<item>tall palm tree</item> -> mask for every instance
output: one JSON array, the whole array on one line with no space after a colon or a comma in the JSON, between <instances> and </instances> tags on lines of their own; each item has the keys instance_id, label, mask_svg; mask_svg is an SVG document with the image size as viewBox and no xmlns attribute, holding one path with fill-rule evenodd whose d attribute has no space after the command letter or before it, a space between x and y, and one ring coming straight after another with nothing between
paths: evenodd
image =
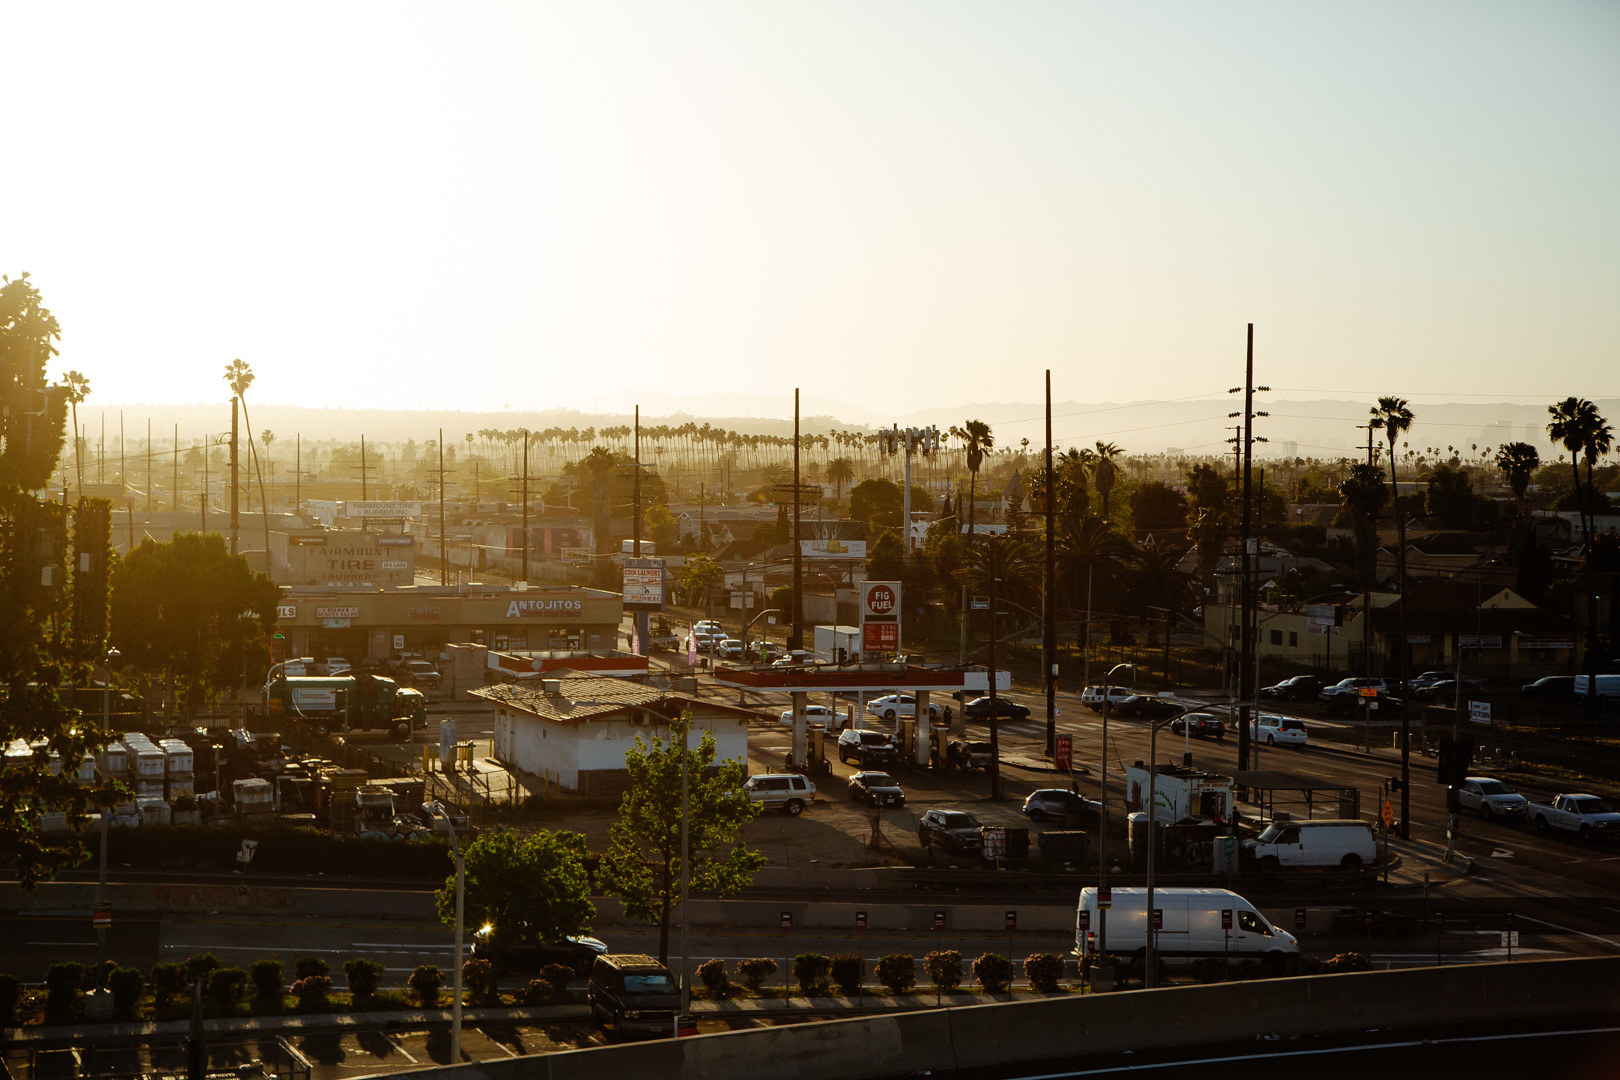
<instances>
[{"instance_id":1,"label":"tall palm tree","mask_svg":"<svg viewBox=\"0 0 1620 1080\"><path fill-rule=\"evenodd\" d=\"M853 480L855 475L852 462L846 457L839 456L828 463L825 473L826 479L836 484L836 493L835 498L841 501L843 486Z\"/></svg>"},{"instance_id":2,"label":"tall palm tree","mask_svg":"<svg viewBox=\"0 0 1620 1080\"><path fill-rule=\"evenodd\" d=\"M1102 517L1108 518L1109 500L1117 478L1118 467L1114 460L1124 452L1115 444L1098 440L1096 444L1095 458L1091 465L1092 481L1102 499Z\"/></svg>"},{"instance_id":3,"label":"tall palm tree","mask_svg":"<svg viewBox=\"0 0 1620 1080\"><path fill-rule=\"evenodd\" d=\"M77 404L86 398L91 388L88 379L78 371L69 371L65 375L61 384L72 409L73 437L76 473L76 486L82 491L83 482L82 473L82 455L76 411Z\"/></svg>"},{"instance_id":4,"label":"tall palm tree","mask_svg":"<svg viewBox=\"0 0 1620 1080\"><path fill-rule=\"evenodd\" d=\"M1396 466L1396 445L1400 436L1410 428L1414 417L1405 399L1393 396L1382 396L1370 411L1369 429L1385 431L1390 450L1391 497L1396 520L1398 549L1396 554L1397 588L1401 597L1396 643L1400 699L1402 794L1400 818L1403 838L1407 837L1410 812L1410 732L1405 689L1409 664L1406 624L1406 565L1405 516L1400 507Z\"/></svg>"},{"instance_id":5,"label":"tall palm tree","mask_svg":"<svg viewBox=\"0 0 1620 1080\"><path fill-rule=\"evenodd\" d=\"M1370 409L1370 425L1373 430L1382 430L1386 435L1390 449L1389 458L1392 498L1396 519L1399 548L1397 563L1404 565L1404 515L1400 512L1396 462L1396 446L1400 436L1408 430L1413 422L1414 416L1405 399L1392 396L1379 397L1377 405Z\"/></svg>"},{"instance_id":6,"label":"tall palm tree","mask_svg":"<svg viewBox=\"0 0 1620 1080\"><path fill-rule=\"evenodd\" d=\"M994 446L995 440L990 427L981 420L969 420L960 426L952 426L949 434L963 441L966 454L967 467L970 473L969 526L969 543L977 539L974 504L976 491L976 478L985 456Z\"/></svg>"},{"instance_id":7,"label":"tall palm tree","mask_svg":"<svg viewBox=\"0 0 1620 1080\"><path fill-rule=\"evenodd\" d=\"M252 368L238 357L226 366L224 376L234 395L241 404L249 449L260 493L265 549L265 574L271 575L270 527L262 473L256 448L254 444L245 396L245 392L254 380Z\"/></svg>"},{"instance_id":8,"label":"tall palm tree","mask_svg":"<svg viewBox=\"0 0 1620 1080\"><path fill-rule=\"evenodd\" d=\"M1583 535L1589 544L1595 521L1595 510L1590 501L1591 466L1597 456L1608 451L1613 431L1590 400L1570 397L1549 407L1550 421L1547 427L1548 434L1553 441L1561 444L1569 451ZM1588 485L1586 491L1582 488L1579 466L1583 454L1588 459ZM1600 441L1603 448L1595 449Z\"/></svg>"},{"instance_id":9,"label":"tall palm tree","mask_svg":"<svg viewBox=\"0 0 1620 1080\"><path fill-rule=\"evenodd\" d=\"M1519 516L1524 514L1524 501L1530 480L1540 464L1539 452L1531 445L1523 442L1510 442L1499 447L1495 456L1495 464L1503 473L1515 497Z\"/></svg>"}]
</instances>

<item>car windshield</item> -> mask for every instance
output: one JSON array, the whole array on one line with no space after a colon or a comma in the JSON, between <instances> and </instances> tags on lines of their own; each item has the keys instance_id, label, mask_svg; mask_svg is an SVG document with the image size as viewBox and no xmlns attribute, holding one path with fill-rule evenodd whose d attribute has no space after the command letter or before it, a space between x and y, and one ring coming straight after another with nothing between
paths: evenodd
<instances>
[{"instance_id":1,"label":"car windshield","mask_svg":"<svg viewBox=\"0 0 1620 1080\"><path fill-rule=\"evenodd\" d=\"M1513 790L1505 783L1498 781L1485 781L1478 784L1480 795L1505 795L1514 794Z\"/></svg>"},{"instance_id":2,"label":"car windshield","mask_svg":"<svg viewBox=\"0 0 1620 1080\"><path fill-rule=\"evenodd\" d=\"M1273 843L1277 841L1284 831L1284 826L1274 823L1266 828L1257 838L1258 842L1263 843Z\"/></svg>"},{"instance_id":3,"label":"car windshield","mask_svg":"<svg viewBox=\"0 0 1620 1080\"><path fill-rule=\"evenodd\" d=\"M885 744L889 741L888 737L879 732L861 731L860 736L862 743L876 745Z\"/></svg>"},{"instance_id":4,"label":"car windshield","mask_svg":"<svg viewBox=\"0 0 1620 1080\"><path fill-rule=\"evenodd\" d=\"M941 815L941 823L948 828L977 828L979 824L974 816L965 812L952 812Z\"/></svg>"},{"instance_id":5,"label":"car windshield","mask_svg":"<svg viewBox=\"0 0 1620 1080\"><path fill-rule=\"evenodd\" d=\"M673 993L675 988L671 976L663 973L651 973L649 974L626 974L625 979L625 991L632 992Z\"/></svg>"},{"instance_id":6,"label":"car windshield","mask_svg":"<svg viewBox=\"0 0 1620 1080\"><path fill-rule=\"evenodd\" d=\"M1597 814L1612 813L1613 809L1603 799L1591 798L1576 801L1576 811L1583 814Z\"/></svg>"},{"instance_id":7,"label":"car windshield","mask_svg":"<svg viewBox=\"0 0 1620 1080\"><path fill-rule=\"evenodd\" d=\"M893 778L887 774L879 772L865 774L864 781L868 787L890 787L897 786Z\"/></svg>"}]
</instances>

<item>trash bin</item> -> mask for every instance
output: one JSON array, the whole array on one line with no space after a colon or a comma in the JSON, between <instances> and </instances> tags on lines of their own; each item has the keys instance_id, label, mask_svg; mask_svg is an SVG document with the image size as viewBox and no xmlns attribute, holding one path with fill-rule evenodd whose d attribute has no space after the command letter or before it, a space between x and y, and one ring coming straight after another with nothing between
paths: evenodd
<instances>
[{"instance_id":1,"label":"trash bin","mask_svg":"<svg viewBox=\"0 0 1620 1080\"><path fill-rule=\"evenodd\" d=\"M1029 856L1029 830L1027 826L1010 826L1006 828L1005 853L1005 859L1027 860Z\"/></svg>"},{"instance_id":2,"label":"trash bin","mask_svg":"<svg viewBox=\"0 0 1620 1080\"><path fill-rule=\"evenodd\" d=\"M1088 848L1088 833L1076 830L1054 830L1040 833L1038 837L1038 848L1043 859L1079 862L1086 862Z\"/></svg>"}]
</instances>

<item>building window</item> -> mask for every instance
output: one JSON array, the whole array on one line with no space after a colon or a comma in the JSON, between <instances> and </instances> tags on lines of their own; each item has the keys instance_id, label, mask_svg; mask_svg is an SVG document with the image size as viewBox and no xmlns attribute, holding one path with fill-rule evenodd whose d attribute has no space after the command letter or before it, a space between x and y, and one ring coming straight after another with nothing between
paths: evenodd
<instances>
[{"instance_id":1,"label":"building window","mask_svg":"<svg viewBox=\"0 0 1620 1080\"><path fill-rule=\"evenodd\" d=\"M1276 646L1280 646L1282 642L1282 631L1273 628L1269 633L1270 644Z\"/></svg>"}]
</instances>

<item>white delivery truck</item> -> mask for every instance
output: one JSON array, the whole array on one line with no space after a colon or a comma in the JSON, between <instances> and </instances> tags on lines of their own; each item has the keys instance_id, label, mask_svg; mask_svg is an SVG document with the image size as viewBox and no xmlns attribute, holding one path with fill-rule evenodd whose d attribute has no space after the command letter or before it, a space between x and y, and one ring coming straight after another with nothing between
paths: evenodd
<instances>
[{"instance_id":1,"label":"white delivery truck","mask_svg":"<svg viewBox=\"0 0 1620 1080\"><path fill-rule=\"evenodd\" d=\"M1258 959L1277 970L1300 953L1295 936L1270 924L1247 899L1227 889L1174 887L1154 889L1154 905L1162 914L1162 925L1157 938L1157 951L1166 966L1186 966L1203 957L1224 957L1231 960ZM1122 956L1145 956L1148 928L1146 888L1113 888L1108 912L1104 953ZM1078 905L1075 954L1082 959L1096 952L1101 928L1095 887L1082 888ZM1223 912L1230 912L1230 929L1223 928Z\"/></svg>"}]
</instances>

